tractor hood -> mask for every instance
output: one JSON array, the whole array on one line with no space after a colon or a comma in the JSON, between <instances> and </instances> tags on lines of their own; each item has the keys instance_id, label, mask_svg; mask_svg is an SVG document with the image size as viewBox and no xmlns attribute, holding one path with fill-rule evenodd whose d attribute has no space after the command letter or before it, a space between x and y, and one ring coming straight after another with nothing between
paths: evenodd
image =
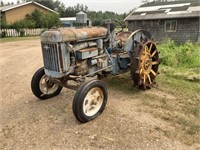
<instances>
[{"instance_id":1,"label":"tractor hood","mask_svg":"<svg viewBox=\"0 0 200 150\"><path fill-rule=\"evenodd\" d=\"M83 28L79 29L71 28L67 28L53 29L43 32L41 36L41 41L44 42L52 43L63 42L69 42L76 41L74 42L84 41L92 39L106 38L108 33L106 28L102 27L91 27L89 28Z\"/></svg>"}]
</instances>

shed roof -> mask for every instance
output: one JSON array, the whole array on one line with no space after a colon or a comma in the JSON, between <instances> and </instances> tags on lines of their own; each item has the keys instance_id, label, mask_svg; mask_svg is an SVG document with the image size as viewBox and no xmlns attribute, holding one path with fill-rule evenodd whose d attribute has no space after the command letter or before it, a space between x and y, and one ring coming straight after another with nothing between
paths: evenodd
<instances>
[{"instance_id":1,"label":"shed roof","mask_svg":"<svg viewBox=\"0 0 200 150\"><path fill-rule=\"evenodd\" d=\"M182 18L200 17L200 4L199 0L181 0L183 1L179 1L161 2L152 2L142 5L138 8L133 11L130 15L125 18L125 21L132 20L144 20L163 19Z\"/></svg>"},{"instance_id":2,"label":"shed roof","mask_svg":"<svg viewBox=\"0 0 200 150\"><path fill-rule=\"evenodd\" d=\"M84 14L87 14L82 11L81 11L77 13L78 15L82 14L86 15Z\"/></svg>"},{"instance_id":3,"label":"shed roof","mask_svg":"<svg viewBox=\"0 0 200 150\"><path fill-rule=\"evenodd\" d=\"M27 5L32 3L38 6L50 11L54 13L58 13L57 14L59 13L51 9L36 2L32 1L29 2L27 2L13 5L4 6L0 7L0 12L4 12L7 11L20 7Z\"/></svg>"},{"instance_id":4,"label":"shed roof","mask_svg":"<svg viewBox=\"0 0 200 150\"><path fill-rule=\"evenodd\" d=\"M76 17L66 17L64 18L60 18L61 21L76 21Z\"/></svg>"}]
</instances>

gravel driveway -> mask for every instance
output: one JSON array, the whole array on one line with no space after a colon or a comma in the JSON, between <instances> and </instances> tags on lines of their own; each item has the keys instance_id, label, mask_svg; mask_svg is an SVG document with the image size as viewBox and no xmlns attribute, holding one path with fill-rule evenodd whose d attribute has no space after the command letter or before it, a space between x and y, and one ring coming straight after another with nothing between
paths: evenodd
<instances>
[{"instance_id":1,"label":"gravel driveway","mask_svg":"<svg viewBox=\"0 0 200 150\"><path fill-rule=\"evenodd\" d=\"M54 149L58 150L67 149L72 149L76 150L81 149L92 149L96 150L101 149L111 149L115 150L122 149L138 149L145 150L167 149L172 150L183 149L187 150L191 148L177 141L170 139L156 129L156 126L168 127L168 124L146 113L136 111L138 100L128 98L125 94L123 95L113 90L112 87L108 87L109 93L108 104L103 114L96 119L86 124L80 124L73 115L71 106L75 92L67 89L63 89L60 95L49 100L43 101L38 100L32 93L30 87L30 83L32 76L36 70L42 66L42 59L39 40L26 40L23 41L0 43L0 98L0 149L4 149L27 150L32 149L43 150Z\"/></svg>"}]
</instances>

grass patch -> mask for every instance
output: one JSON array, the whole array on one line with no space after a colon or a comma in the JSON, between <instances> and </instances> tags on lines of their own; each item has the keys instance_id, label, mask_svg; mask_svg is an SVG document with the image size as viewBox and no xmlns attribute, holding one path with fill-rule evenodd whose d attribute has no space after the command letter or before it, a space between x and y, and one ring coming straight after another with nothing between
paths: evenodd
<instances>
[{"instance_id":1,"label":"grass patch","mask_svg":"<svg viewBox=\"0 0 200 150\"><path fill-rule=\"evenodd\" d=\"M174 67L192 68L196 67L200 67L200 58L199 60L200 54L200 47L199 43L193 44L191 42L187 42L183 44L179 45L175 43L171 40L168 40L168 41L162 44L158 45L158 49L160 50L161 54L161 61L163 65Z\"/></svg>"},{"instance_id":2,"label":"grass patch","mask_svg":"<svg viewBox=\"0 0 200 150\"><path fill-rule=\"evenodd\" d=\"M200 86L198 82L193 82L186 80L182 78L178 78L174 77L167 73L161 73L157 78L158 88L152 88L151 90L143 91L137 89L132 87L132 82L129 73L119 75L115 76L111 76L105 79L104 80L109 87L116 91L119 95L124 94L130 99L138 99L140 102L137 107L142 112L150 113L155 117L168 122L176 129L174 131L170 131L166 129L162 129L161 132L163 131L164 135L167 134L171 138L175 138L186 144L190 145L196 143L198 143L199 135L198 135L200 127L199 124L199 110L200 96L199 94L200 90ZM164 66L161 66L162 70Z\"/></svg>"},{"instance_id":3,"label":"grass patch","mask_svg":"<svg viewBox=\"0 0 200 150\"><path fill-rule=\"evenodd\" d=\"M199 142L200 124L200 110L199 112L200 104L200 83L199 85L200 77L200 46L197 44L193 44L189 42L181 45L177 45L172 41L166 41L168 43L160 44L158 48L161 52L160 56L161 60L161 64L159 69L160 75L156 79L157 84L159 88L153 88L144 92L132 87L132 82L129 73L108 77L105 81L108 86L113 89L119 94L126 94L130 100L133 99L138 99L138 103L137 107L140 112L144 112L152 114L153 116L169 123L175 130L165 129L160 128L162 127L157 127L154 129L161 132L168 137L172 138L177 139L186 144L191 145Z\"/></svg>"},{"instance_id":4,"label":"grass patch","mask_svg":"<svg viewBox=\"0 0 200 150\"><path fill-rule=\"evenodd\" d=\"M26 40L32 40L41 38L38 36L31 36L29 37L12 37L0 38L0 43L9 42L19 41Z\"/></svg>"}]
</instances>

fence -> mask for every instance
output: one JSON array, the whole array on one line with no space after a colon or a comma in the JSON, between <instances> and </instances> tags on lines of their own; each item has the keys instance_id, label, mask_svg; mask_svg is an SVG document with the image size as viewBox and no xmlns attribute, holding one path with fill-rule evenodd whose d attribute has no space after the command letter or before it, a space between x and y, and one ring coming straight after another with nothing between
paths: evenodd
<instances>
[{"instance_id":1,"label":"fence","mask_svg":"<svg viewBox=\"0 0 200 150\"><path fill-rule=\"evenodd\" d=\"M36 29L21 29L18 31L15 29L0 29L0 33L1 37L12 37L27 36L37 36L41 34L45 29L38 28Z\"/></svg>"}]
</instances>

